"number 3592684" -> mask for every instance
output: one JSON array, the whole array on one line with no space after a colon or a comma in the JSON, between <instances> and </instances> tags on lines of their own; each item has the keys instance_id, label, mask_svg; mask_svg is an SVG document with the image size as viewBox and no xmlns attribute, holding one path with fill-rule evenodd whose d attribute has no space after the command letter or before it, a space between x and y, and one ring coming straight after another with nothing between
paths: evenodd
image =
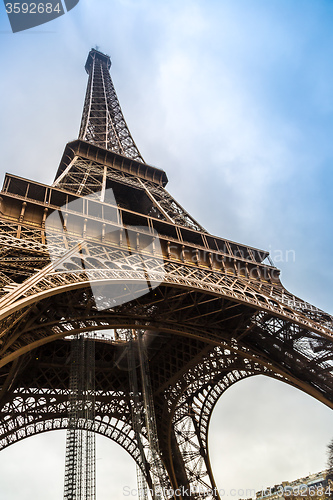
<instances>
[{"instance_id":1,"label":"number 3592684","mask_svg":"<svg viewBox=\"0 0 333 500\"><path fill-rule=\"evenodd\" d=\"M49 14L55 12L59 14L63 12L59 2L55 6L51 3L20 3L15 2L15 3L5 3L7 15L12 13L17 14L21 13L26 14L41 14L45 13Z\"/></svg>"}]
</instances>

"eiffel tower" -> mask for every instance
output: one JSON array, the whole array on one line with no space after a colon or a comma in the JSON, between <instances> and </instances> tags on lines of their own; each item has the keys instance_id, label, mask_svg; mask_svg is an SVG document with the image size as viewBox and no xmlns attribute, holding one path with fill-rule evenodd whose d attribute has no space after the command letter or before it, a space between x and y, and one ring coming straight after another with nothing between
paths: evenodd
<instances>
[{"instance_id":1,"label":"eiffel tower","mask_svg":"<svg viewBox=\"0 0 333 500\"><path fill-rule=\"evenodd\" d=\"M333 323L330 315L288 292L281 283L278 270L270 260L268 252L211 235L167 192L167 173L144 162L124 119L109 72L111 63L108 56L92 48L85 67L89 77L79 138L67 144L52 186L6 173L0 200L1 285L0 310L0 449L27 437L51 430L68 428L71 420L72 339L90 331L94 349L93 419L89 420L89 429L115 441L131 455L147 485L170 489L164 497L219 498L210 464L207 439L210 419L216 402L228 387L244 378L262 374L290 384L333 409Z\"/></svg>"}]
</instances>

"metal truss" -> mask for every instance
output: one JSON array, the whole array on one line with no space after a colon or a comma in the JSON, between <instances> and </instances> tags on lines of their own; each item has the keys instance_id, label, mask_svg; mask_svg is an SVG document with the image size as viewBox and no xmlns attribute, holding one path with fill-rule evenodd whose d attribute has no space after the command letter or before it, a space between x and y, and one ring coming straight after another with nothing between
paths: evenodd
<instances>
[{"instance_id":1,"label":"metal truss","mask_svg":"<svg viewBox=\"0 0 333 500\"><path fill-rule=\"evenodd\" d=\"M327 339L332 339L332 321L328 315L304 302L298 300L291 304L287 293L276 294L274 287L267 287L266 291L261 285L227 273L223 273L175 262L165 262L153 255L145 255L145 268L142 268L141 254L129 256L126 250L105 245L83 242L76 245L59 257L56 263L52 263L35 273L21 284L12 285L0 301L1 310L0 319L3 323L2 346L5 354L6 339L11 335L4 325L8 323L12 325L11 315L47 297L83 287L89 289L94 282L115 287L117 282L127 284L126 290L122 287L120 293L131 301L133 287L147 289L146 273L149 273L150 280L185 289L202 291L217 297L224 297L266 313L263 318L275 317L312 331ZM80 268L81 259L85 259L85 266ZM106 310L113 306L105 302Z\"/></svg>"},{"instance_id":2,"label":"metal truss","mask_svg":"<svg viewBox=\"0 0 333 500\"><path fill-rule=\"evenodd\" d=\"M92 143L102 148L105 148L138 161L143 162L142 157L130 133L124 118L110 75L109 70L111 63L110 58L96 50L92 49L89 54L86 66L89 78L82 119L79 136L79 138Z\"/></svg>"},{"instance_id":3,"label":"metal truss","mask_svg":"<svg viewBox=\"0 0 333 500\"><path fill-rule=\"evenodd\" d=\"M170 488L170 483L167 472L162 462L157 431L154 402L151 385L148 355L145 343L142 338L144 332L140 331L128 330L127 335L128 343L127 352L129 371L130 385L133 396L132 419L137 441L138 447L140 451L144 468L142 469L137 465L137 473L139 492L139 496L144 499L147 498L146 483L147 482L153 499L164 498L171 497L167 493ZM139 393L136 359L140 370L140 384L141 390ZM141 435L145 433L148 446L145 447Z\"/></svg>"},{"instance_id":4,"label":"metal truss","mask_svg":"<svg viewBox=\"0 0 333 500\"><path fill-rule=\"evenodd\" d=\"M96 371L96 390L99 396L96 395L94 408L95 414L94 420L82 418L81 404L76 397L71 402L71 391L69 387L69 382L71 371L70 359L71 341L52 343L49 348L37 351L33 356L26 356L18 371L25 378L25 382L21 381L18 388L14 388L11 396L4 401L1 407L1 448L34 434L50 430L71 428L73 424L68 421L72 418L77 424L77 408L80 415L79 423L83 425L83 429L89 429L112 439L118 443L131 454L136 461L141 465L141 461L131 423L130 400L128 392L124 391L123 378L111 377L106 376L110 370L104 368L108 365L108 353L97 351L99 362ZM23 375L25 371L32 376L31 383ZM115 385L122 386L122 390L116 390ZM108 389L102 391L103 385L107 385ZM85 403L83 411L87 409ZM73 405L75 411L73 415Z\"/></svg>"},{"instance_id":5,"label":"metal truss","mask_svg":"<svg viewBox=\"0 0 333 500\"><path fill-rule=\"evenodd\" d=\"M133 427L135 434L137 445L140 451L140 455L142 460L143 468L136 464L138 492L138 496L140 500L147 500L148 497L147 492L147 483L152 487L152 483L149 468L149 462L147 458L142 440L142 433L143 413L144 409L143 400L140 396L138 386L138 379L136 367L136 363L134 345L134 340L135 334L133 330L128 330L126 333L126 338L128 342L127 357L128 361L129 383L131 393L133 401L131 407Z\"/></svg>"},{"instance_id":6,"label":"metal truss","mask_svg":"<svg viewBox=\"0 0 333 500\"><path fill-rule=\"evenodd\" d=\"M86 448L90 497L94 496L93 478L94 458L92 433L98 433L116 441L132 456L137 465L139 485L177 490L182 498L218 498L209 458L208 441L209 423L215 404L228 387L245 377L263 374L293 385L333 409L333 317L288 292L280 282L279 272L269 261L269 253L209 235L165 190L166 174L144 162L127 128L109 73L110 58L93 49L86 63L89 79L79 139L67 145L54 185L48 186L7 174L0 201L0 449L32 435L51 430L68 428L66 479L66 498L73 497L80 454L83 432L89 431ZM70 338L91 332L95 354L95 387L88 390L90 397L85 402L83 384L76 391L70 364ZM48 229L48 216L59 222ZM82 416L81 410L89 408L91 412ZM141 500L148 498L144 487ZM167 499L172 493L161 494Z\"/></svg>"},{"instance_id":7,"label":"metal truss","mask_svg":"<svg viewBox=\"0 0 333 500\"><path fill-rule=\"evenodd\" d=\"M203 363L197 367L194 373L189 374L186 387L178 401L173 418L173 426L176 439L186 471L189 491L195 498L207 498L211 499L218 498L218 494L209 459L208 444L208 428L214 406L225 390L238 381L250 376L261 374L276 376L273 372L252 360L237 356L228 349L218 347L206 357Z\"/></svg>"},{"instance_id":8,"label":"metal truss","mask_svg":"<svg viewBox=\"0 0 333 500\"><path fill-rule=\"evenodd\" d=\"M244 344L249 345L254 353L260 352L263 360L269 355L272 361L274 355L281 370L299 370L299 376L314 382L314 386L320 386L323 394L327 397L332 387L329 376L332 369L332 343L329 336L323 336L319 327L312 332L308 326L292 322L287 318L277 317L274 309L269 311L255 309L245 302L241 305L235 296L229 297L206 291L202 286L195 291L192 282L187 288L163 285L160 289L132 302L103 313L99 312L94 305L91 294L86 288L78 288L75 296L73 288L70 294L71 309L75 297L75 308L71 310L63 297L64 292L36 302L36 308L23 308L4 319L1 351L2 357L1 363L4 367L7 359L10 363L19 356L51 340L79 332L114 327L124 327L150 329L191 336L213 345L231 337L226 334L226 327L233 328L232 333L233 347L239 349ZM61 317L56 313L61 310ZM318 399L324 397L317 394ZM286 346L289 353L287 357Z\"/></svg>"},{"instance_id":9,"label":"metal truss","mask_svg":"<svg viewBox=\"0 0 333 500\"><path fill-rule=\"evenodd\" d=\"M142 180L128 173L116 169L109 166L105 168L98 162L79 156L75 156L71 163L59 178L55 181L54 185L65 190L73 192L78 195L90 196L93 198L100 199L105 190L105 186L112 187L112 183L117 182L144 192L145 192L153 203L147 215L198 231L206 232L202 226L171 196L165 188L152 182Z\"/></svg>"},{"instance_id":10,"label":"metal truss","mask_svg":"<svg viewBox=\"0 0 333 500\"><path fill-rule=\"evenodd\" d=\"M150 368L152 376L152 392L157 410L157 420L159 424L159 437L163 452L163 459L169 471L166 450L167 442L171 440L171 452L174 461L173 468L179 468L179 459L184 469L183 477L171 478L174 485L191 491L194 497L212 498L216 496L215 485L209 461L207 438L210 417L217 400L229 386L245 377L260 374L269 375L301 388L289 373L292 366L285 370L287 375L283 376L271 362L266 365L259 355L254 356L253 351L244 347L236 349L226 342L220 342L220 346L210 347L202 341L195 341L188 337L166 338L155 333L154 338L158 345L154 345L148 334L146 341L151 344L148 353L151 359ZM68 392L66 378L63 374L63 360L66 356L66 341L59 341L40 348L21 370L19 377L27 383L27 388L15 389L7 403L1 407L1 421L7 424L1 431L3 447L9 445L14 437L18 439L47 430L67 427L66 416L68 412ZM116 336L110 341L98 341L95 346L103 349L103 355L97 349L96 388L95 417L94 429L121 444L143 468L132 416L129 392L125 382L127 375L121 362L122 356ZM113 362L109 374L105 379L105 363L111 355L114 351L121 371L117 371ZM151 446L144 429L141 437L146 450ZM33 374L30 382L26 377L26 370ZM128 342L122 340L125 350ZM58 346L59 352L54 351L53 346ZM159 359L154 359L160 351ZM56 392L52 387L60 387ZM120 388L120 392L115 391L116 387ZM18 387L22 384L17 380Z\"/></svg>"},{"instance_id":11,"label":"metal truss","mask_svg":"<svg viewBox=\"0 0 333 500\"><path fill-rule=\"evenodd\" d=\"M65 481L64 488L64 500L96 500L95 448L95 434L93 430L95 415L95 344L93 339L77 336L71 340L71 353L70 357L71 365L70 373L69 418L66 440Z\"/></svg>"},{"instance_id":12,"label":"metal truss","mask_svg":"<svg viewBox=\"0 0 333 500\"><path fill-rule=\"evenodd\" d=\"M166 189L159 186L150 182L145 181L144 186L149 195L154 202L156 206L160 208L163 212L169 219L173 223L181 226L186 227L193 229L197 231L207 232L174 198L170 195Z\"/></svg>"}]
</instances>

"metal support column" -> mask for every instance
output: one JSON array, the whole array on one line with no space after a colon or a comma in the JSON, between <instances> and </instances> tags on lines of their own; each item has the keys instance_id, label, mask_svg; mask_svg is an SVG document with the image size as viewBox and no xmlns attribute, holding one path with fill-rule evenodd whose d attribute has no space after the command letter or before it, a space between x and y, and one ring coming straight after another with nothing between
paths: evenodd
<instances>
[{"instance_id":1,"label":"metal support column","mask_svg":"<svg viewBox=\"0 0 333 500\"><path fill-rule=\"evenodd\" d=\"M69 423L67 431L64 494L64 500L96 500L95 457L95 434L93 429L95 401L94 395L95 387L94 381L95 373L95 355L94 340L78 336L71 340L71 361L69 407Z\"/></svg>"}]
</instances>

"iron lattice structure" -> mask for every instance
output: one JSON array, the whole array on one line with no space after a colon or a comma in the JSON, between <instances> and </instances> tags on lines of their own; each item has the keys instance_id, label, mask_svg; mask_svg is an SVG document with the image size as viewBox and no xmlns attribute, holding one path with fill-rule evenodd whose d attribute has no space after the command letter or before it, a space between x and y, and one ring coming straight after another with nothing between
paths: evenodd
<instances>
[{"instance_id":1,"label":"iron lattice structure","mask_svg":"<svg viewBox=\"0 0 333 500\"><path fill-rule=\"evenodd\" d=\"M133 457L150 487L156 484L151 447L152 439L157 442L159 484L178 490L182 497L218 497L209 460L207 438L210 418L216 402L228 387L244 378L261 374L283 381L305 392L333 408L333 325L331 316L287 291L280 282L278 270L270 263L268 252L210 235L165 190L167 179L165 172L143 162L126 126L109 76L110 58L92 49L87 62L89 80L79 140L67 144L53 186L6 174L0 201L1 284L0 335L0 448L41 432L68 427L71 416L70 393L70 343L66 337L94 331L95 363L94 417L92 430L117 442ZM147 380L140 363L140 341L143 347L149 372L149 399L156 429L149 430L142 402Z\"/></svg>"},{"instance_id":2,"label":"iron lattice structure","mask_svg":"<svg viewBox=\"0 0 333 500\"><path fill-rule=\"evenodd\" d=\"M96 50L90 52L87 62L85 67L89 77L79 137L81 139L92 143L102 148L108 149L136 160L144 163L144 161L130 133L124 118L110 75L109 70L111 66L111 60Z\"/></svg>"},{"instance_id":3,"label":"iron lattice structure","mask_svg":"<svg viewBox=\"0 0 333 500\"><path fill-rule=\"evenodd\" d=\"M95 434L93 430L95 402L95 389L94 385L95 369L95 363L94 340L78 335L71 340L70 367L69 421L67 430L66 443L65 479L64 490L64 500L96 500L95 457Z\"/></svg>"}]
</instances>

